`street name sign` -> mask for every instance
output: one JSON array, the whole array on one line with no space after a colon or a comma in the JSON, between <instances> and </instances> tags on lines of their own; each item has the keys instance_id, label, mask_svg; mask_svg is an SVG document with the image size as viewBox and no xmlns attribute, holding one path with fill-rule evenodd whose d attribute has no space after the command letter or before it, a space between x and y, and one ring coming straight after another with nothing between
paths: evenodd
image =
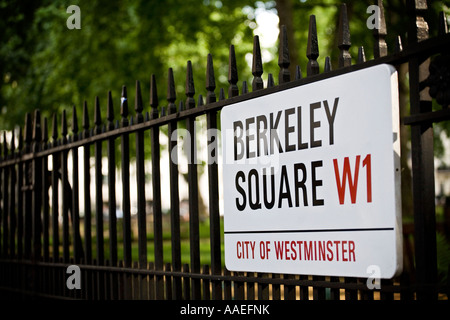
<instances>
[{"instance_id":1,"label":"street name sign","mask_svg":"<svg viewBox=\"0 0 450 320\"><path fill-rule=\"evenodd\" d=\"M225 264L228 270L239 271L338 276L369 277L375 269L379 278L391 278L402 271L401 195L400 188L400 150L398 85L396 69L389 65L379 65L261 96L224 107L221 112L224 213Z\"/></svg>"}]
</instances>

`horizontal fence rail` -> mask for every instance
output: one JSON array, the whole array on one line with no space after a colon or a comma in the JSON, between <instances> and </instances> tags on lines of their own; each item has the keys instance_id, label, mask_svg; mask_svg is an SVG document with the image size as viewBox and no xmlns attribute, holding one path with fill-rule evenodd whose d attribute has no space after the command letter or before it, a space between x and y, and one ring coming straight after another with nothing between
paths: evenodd
<instances>
[{"instance_id":1,"label":"horizontal fence rail","mask_svg":"<svg viewBox=\"0 0 450 320\"><path fill-rule=\"evenodd\" d=\"M356 64L352 64L350 34L346 5L341 6L338 32L339 68L332 70L329 56L325 58L324 72L320 74L316 19L311 15L306 53L308 60L305 78L298 65L295 74L291 74L286 27L280 27L278 85L270 73L266 84L262 79L263 67L258 35L254 37L252 73L254 79L250 85L244 80L238 88L238 74L234 46L230 45L227 96L223 87L217 92L212 55L207 55L206 96L196 95L191 61L187 62L184 100L176 96L173 69L168 69L166 105L162 106L158 100L156 76L151 75L149 110L144 110L140 82L136 81L134 99L134 115L131 116L127 88L123 86L119 100L108 91L105 108L101 106L99 97L95 97L92 122L88 102L84 102L81 126L74 105L70 129L66 111L52 117L52 133L48 132L50 119L42 118L39 110L25 115L25 126L17 132L3 133L0 163L0 297L6 298L113 299L300 299L329 300L448 298L450 285L436 282L436 222L434 216L433 122L450 120L449 101L439 95L439 90L429 89L444 108L435 112L429 108L430 101L423 101L420 94L423 88L435 85L431 76L423 83L420 65L430 57L447 55L450 45L445 16L441 14L439 37L429 39L416 27L416 20L421 20L425 1L407 1L412 25L408 44L404 49L399 37L395 50L389 54L385 39L387 33L383 10L379 29L375 31L374 59L366 61L363 47L359 48ZM402 119L402 124L411 126L415 220L414 231L404 233L405 269L401 275L391 280L382 280L378 287L370 279L334 277L231 272L224 268L221 234L221 189L219 115L222 108L228 105L384 63L395 65L409 64L411 114ZM207 192L201 194L199 164L200 144L205 145L208 154L205 166ZM201 224L207 219L209 243L200 242ZM73 274L67 268L76 265L81 273L79 288ZM188 265L182 257L187 236L189 252ZM208 263L201 262L201 249L207 247ZM120 101L120 119L116 118L115 101ZM207 215L203 214L200 197L207 203ZM185 217L188 221L188 237L183 227ZM168 191L162 187L162 180L169 181ZM163 202L169 205L168 213L163 212ZM186 133L182 141L178 136L182 129ZM182 190L181 183L188 189L185 195ZM169 242L170 253L164 250ZM382 9L382 1L376 2Z\"/></svg>"}]
</instances>

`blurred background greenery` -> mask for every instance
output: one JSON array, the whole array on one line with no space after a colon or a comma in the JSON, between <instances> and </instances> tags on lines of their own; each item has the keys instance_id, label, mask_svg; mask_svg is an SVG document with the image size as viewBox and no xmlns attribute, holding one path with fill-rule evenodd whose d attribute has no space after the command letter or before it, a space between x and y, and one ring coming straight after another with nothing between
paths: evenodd
<instances>
[{"instance_id":1,"label":"blurred background greenery","mask_svg":"<svg viewBox=\"0 0 450 320\"><path fill-rule=\"evenodd\" d=\"M241 0L166 0L162 1L126 0L122 1L90 0L53 1L45 0L0 0L0 128L9 130L24 123L24 113L39 108L46 117L75 105L81 116L82 104L86 100L91 111L96 96L100 97L101 105L105 106L108 89L112 91L118 111L121 87L126 84L133 93L135 81L140 79L144 95L144 101L148 101L148 88L151 74L156 74L160 104L164 105L166 99L167 71L170 66L174 69L178 99L184 100L184 86L186 62L191 59L194 69L194 80L197 93L206 93L205 85L206 59L208 52L213 55L217 88L227 87L229 45L235 45L239 76L239 86L243 80L251 81L251 58L253 35L267 36L268 32L278 32L278 23L287 25L292 69L298 64L305 72L307 63L306 50L309 16L316 15L320 55L318 60L323 71L325 56L331 56L335 68L337 60L337 41L336 32L340 0L289 0L267 1ZM347 1L352 39L352 56L356 60L358 47L364 45L367 58L372 58L373 34L366 26L366 21L370 14L365 11L372 1ZM406 39L406 23L402 0L387 0L384 4L387 15L388 36L387 40L392 52L395 37L399 35ZM270 71L277 80L278 69L277 62L278 41L269 40L261 43L263 47L264 80ZM81 13L81 29L68 29L65 22L72 14L66 12L68 5L78 5ZM433 15L427 20L433 33L436 29L437 13L448 1L430 1Z\"/></svg>"}]
</instances>

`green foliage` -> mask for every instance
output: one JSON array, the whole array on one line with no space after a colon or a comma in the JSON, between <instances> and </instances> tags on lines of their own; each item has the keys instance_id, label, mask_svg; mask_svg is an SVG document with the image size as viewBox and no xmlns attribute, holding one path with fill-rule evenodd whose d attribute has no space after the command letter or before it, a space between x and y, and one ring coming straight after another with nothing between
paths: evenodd
<instances>
[{"instance_id":1,"label":"green foliage","mask_svg":"<svg viewBox=\"0 0 450 320\"><path fill-rule=\"evenodd\" d=\"M108 89L112 92L118 119L121 85L127 85L130 99L134 96L135 80L141 80L144 101L148 101L149 80L152 73L156 74L160 104L165 105L168 67L173 67L177 89L177 100L184 100L184 85L187 60L191 60L194 68L194 80L198 93L205 93L206 55L212 53L217 75L226 75L216 79L217 88L227 86L228 49L230 44L235 44L239 70L245 70L244 52L251 51L252 30L243 23L247 18L240 9L247 3L240 1L227 1L226 6L218 1L171 0L167 1L79 1L71 2L81 9L81 29L68 29L65 22L72 13L66 13L67 1L45 1L33 8L32 15L20 36L16 27L6 28L11 34L10 39L2 41L1 65L7 64L10 68L5 67L1 74L4 80L0 90L2 115L0 122L2 128L10 129L16 124L23 124L24 113L39 108L44 116L51 117L53 113L76 106L81 116L83 101L88 101L89 110L93 110L94 97L99 95L101 106L105 106ZM21 20L25 7L15 14L8 12L12 19ZM251 74L248 70L240 75L245 78Z\"/></svg>"}]
</instances>

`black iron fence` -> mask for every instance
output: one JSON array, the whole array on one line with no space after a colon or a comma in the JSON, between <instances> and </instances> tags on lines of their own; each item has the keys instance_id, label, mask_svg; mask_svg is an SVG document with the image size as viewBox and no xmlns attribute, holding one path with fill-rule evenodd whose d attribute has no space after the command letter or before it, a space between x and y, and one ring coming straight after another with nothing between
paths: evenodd
<instances>
[{"instance_id":1,"label":"black iron fence","mask_svg":"<svg viewBox=\"0 0 450 320\"><path fill-rule=\"evenodd\" d=\"M314 16L310 21L307 55L309 60L305 78L298 66L296 74L291 74L286 29L282 26L280 35L278 86L270 73L265 89L262 79L263 70L258 37L254 37L252 93L244 81L239 89L234 47L230 45L227 99L223 87L216 93L212 55L207 56L206 99L199 95L195 98L192 64L187 62L185 101L177 100L172 68L168 72L167 106L159 106L155 76L150 77L150 110L145 112L140 83L136 82L134 101L135 115L130 116L127 89L122 87L119 121L115 118L112 94L108 94L106 108L101 108L99 97L95 99L93 123L85 102L81 127L74 107L70 134L66 112L54 116L51 137L48 128L48 119L41 119L39 110L25 116L25 125L18 135L4 133L0 160L0 297L5 298L121 299L397 299L448 298L449 284L437 281L433 123L450 119L449 77L448 60L450 41L444 14L439 17L440 27L438 38L428 38L428 29L423 17L427 1L407 1L406 11L410 16L409 43L402 48L401 39L389 55L385 39L387 35L383 9L379 28L375 30L374 60L366 61L362 46L355 65L350 54L350 33L345 4L340 8L339 39L339 68L332 71L329 58L325 59L324 73L318 73L318 44ZM414 209L414 241L405 231L406 268L401 275L391 280L381 280L381 288L368 288L366 279L300 275L265 274L230 272L223 267L220 203L220 174L217 148L210 156L206 165L208 194L200 194L196 142L201 135L195 128L197 118L204 119L206 129L219 129L218 114L227 105L384 63L399 67L407 63L409 76L410 115L402 119L402 125L411 127L411 150ZM179 164L178 139L161 140L160 132L164 131L171 138L181 125L188 131L187 186L188 223L182 222L184 205L180 195ZM200 196L208 199L209 242L200 244L201 209L198 204ZM219 136L205 134L202 138L207 145L218 144ZM188 249L184 249L182 230L187 223L189 238ZM207 246L208 264L201 264L201 248ZM436 112L431 109L432 97L444 107ZM162 203L167 197L170 204L169 214L164 213ZM182 252L189 250L189 264L183 263ZM169 181L169 194L162 190L162 180ZM168 172L161 170L163 159L167 159ZM166 240L164 225L170 232L170 242Z\"/></svg>"}]
</instances>

